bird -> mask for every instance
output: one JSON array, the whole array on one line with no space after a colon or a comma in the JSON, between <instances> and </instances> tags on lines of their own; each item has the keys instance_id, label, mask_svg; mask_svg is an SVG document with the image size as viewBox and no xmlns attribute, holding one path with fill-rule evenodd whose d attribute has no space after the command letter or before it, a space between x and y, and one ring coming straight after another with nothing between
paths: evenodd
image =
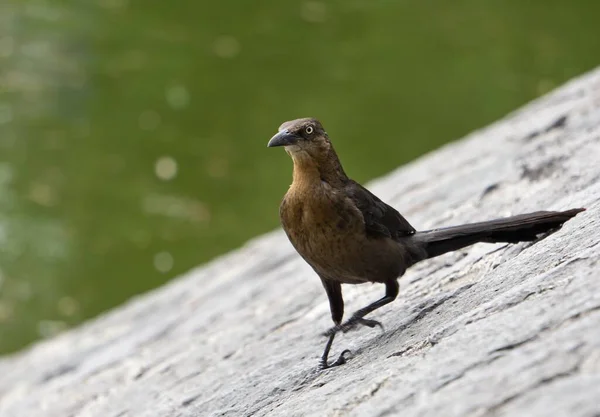
<instances>
[{"instance_id":1,"label":"bird","mask_svg":"<svg viewBox=\"0 0 600 417\"><path fill-rule=\"evenodd\" d=\"M293 247L319 277L326 293L334 326L324 333L328 338L319 363L320 370L335 367L345 364L350 351L346 349L331 363L328 358L336 333L346 332L362 325L369 327L382 326L379 321L364 317L395 300L399 292L398 280L410 266L422 261L481 242L494 243L512 243L534 241L542 234L557 230L567 221L586 209L578 208L562 211L540 211L487 221L422 231L418 231L394 208L384 202L360 184L347 176L329 137L322 124L316 118L300 118L283 123L268 143L267 147L283 147L293 162L292 182L280 205L279 214L282 227ZM341 284L360 284L369 282L385 285L385 296L356 311L343 324L344 304Z\"/></svg>"}]
</instances>

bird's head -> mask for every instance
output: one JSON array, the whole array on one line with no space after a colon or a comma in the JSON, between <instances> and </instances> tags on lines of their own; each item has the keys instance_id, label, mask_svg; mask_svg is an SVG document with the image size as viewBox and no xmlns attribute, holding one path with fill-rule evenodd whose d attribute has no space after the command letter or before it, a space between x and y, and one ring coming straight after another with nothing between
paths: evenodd
<instances>
[{"instance_id":1,"label":"bird's head","mask_svg":"<svg viewBox=\"0 0 600 417\"><path fill-rule=\"evenodd\" d=\"M301 178L311 178L320 181L325 181L331 184L343 183L347 178L336 153L323 127L319 121L313 118L303 118L285 122L281 125L277 134L270 139L267 146L272 147L283 146L294 162L294 182Z\"/></svg>"},{"instance_id":2,"label":"bird's head","mask_svg":"<svg viewBox=\"0 0 600 417\"><path fill-rule=\"evenodd\" d=\"M290 154L293 158L302 154L318 159L320 155L328 153L331 147L327 134L319 121L313 118L302 118L283 123L278 129L278 133L271 138L267 146L272 147L283 146L288 154Z\"/></svg>"}]
</instances>

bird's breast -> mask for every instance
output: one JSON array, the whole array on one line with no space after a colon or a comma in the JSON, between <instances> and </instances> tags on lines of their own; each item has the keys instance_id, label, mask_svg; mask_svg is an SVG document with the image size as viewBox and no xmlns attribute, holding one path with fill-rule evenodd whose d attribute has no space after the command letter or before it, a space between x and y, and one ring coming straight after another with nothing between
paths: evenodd
<instances>
[{"instance_id":1,"label":"bird's breast","mask_svg":"<svg viewBox=\"0 0 600 417\"><path fill-rule=\"evenodd\" d=\"M361 212L341 193L330 189L326 185L303 193L296 192L292 190L286 196L281 204L280 215L284 229L294 237L294 241L306 240L314 243L335 239L346 234L364 232L364 222Z\"/></svg>"},{"instance_id":2,"label":"bird's breast","mask_svg":"<svg viewBox=\"0 0 600 417\"><path fill-rule=\"evenodd\" d=\"M347 267L360 251L360 243L365 237L365 231L364 220L360 211L340 192L335 191L325 185L310 191L300 192L291 188L282 203L280 210L281 221L284 229L294 247L305 260L318 271L328 271L340 276L354 275L347 271Z\"/></svg>"}]
</instances>

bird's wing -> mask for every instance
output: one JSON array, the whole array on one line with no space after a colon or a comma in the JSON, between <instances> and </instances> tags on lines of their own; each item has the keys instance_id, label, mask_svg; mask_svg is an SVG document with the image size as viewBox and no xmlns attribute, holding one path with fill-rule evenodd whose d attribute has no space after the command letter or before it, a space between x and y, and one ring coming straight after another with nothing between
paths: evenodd
<instances>
[{"instance_id":1,"label":"bird's wing","mask_svg":"<svg viewBox=\"0 0 600 417\"><path fill-rule=\"evenodd\" d=\"M414 234L416 231L400 213L392 207L382 201L368 190L351 179L345 189L346 194L363 214L367 234L375 236L382 236L394 238Z\"/></svg>"}]
</instances>

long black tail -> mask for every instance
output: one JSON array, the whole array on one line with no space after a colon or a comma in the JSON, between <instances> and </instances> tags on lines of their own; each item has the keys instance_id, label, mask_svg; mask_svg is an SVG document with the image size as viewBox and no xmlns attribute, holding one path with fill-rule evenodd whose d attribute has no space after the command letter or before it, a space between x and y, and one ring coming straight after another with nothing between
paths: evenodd
<instances>
[{"instance_id":1,"label":"long black tail","mask_svg":"<svg viewBox=\"0 0 600 417\"><path fill-rule=\"evenodd\" d=\"M460 249L478 242L496 243L501 242L514 243L535 240L540 234L558 229L567 221L585 209L581 207L560 212L542 211L482 222L418 232L411 237L427 252L427 258L435 257L444 253Z\"/></svg>"}]
</instances>

